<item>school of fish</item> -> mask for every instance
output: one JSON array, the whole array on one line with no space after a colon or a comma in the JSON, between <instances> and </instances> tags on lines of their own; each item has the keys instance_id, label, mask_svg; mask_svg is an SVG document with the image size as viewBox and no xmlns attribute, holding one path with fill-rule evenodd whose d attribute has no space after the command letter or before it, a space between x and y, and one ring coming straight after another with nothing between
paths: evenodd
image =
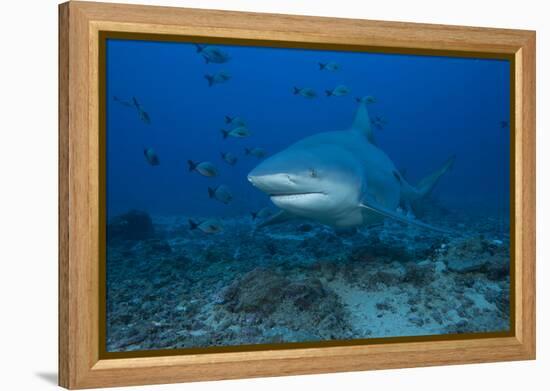
<instances>
[{"instance_id":1,"label":"school of fish","mask_svg":"<svg viewBox=\"0 0 550 391\"><path fill-rule=\"evenodd\" d=\"M239 139L246 139L251 135L244 117L226 115L223 121L226 127L220 129L223 141L230 138ZM205 64L225 64L233 58L219 47L203 44L195 44L196 53L204 59ZM195 173L210 178L218 177L219 171L215 164L209 161L196 161L188 158L187 163L189 173ZM151 118L140 102L136 97L132 97L128 100L113 95L113 100L121 105L135 110L140 121L147 125L151 125ZM217 186L207 187L207 193L209 198L227 205L233 200L233 195L229 187L223 183ZM202 221L190 220L188 221L190 230L197 229L207 234L217 233L223 230L223 224L216 219L209 219ZM209 88L229 82L232 78L231 74L223 70L203 74ZM264 207L259 210L250 212L252 220L264 221L273 217L277 212L273 207ZM351 90L346 85L340 84L325 90L326 97L343 97L349 94ZM264 148L256 146L247 146L243 148L244 155L260 159L267 157L268 153ZM150 147L144 147L143 152L146 162L151 166L160 166L160 159L156 151ZM309 87L295 87L293 89L293 94L308 99L313 99L318 96L317 92ZM341 65L335 62L318 62L319 71L326 72L341 72ZM230 166L236 165L239 159L234 153L221 151L220 155L223 161ZM386 119L376 115L372 120L372 126L381 130L386 124ZM356 102L372 104L376 102L376 98L372 96L356 97Z\"/></svg>"}]
</instances>

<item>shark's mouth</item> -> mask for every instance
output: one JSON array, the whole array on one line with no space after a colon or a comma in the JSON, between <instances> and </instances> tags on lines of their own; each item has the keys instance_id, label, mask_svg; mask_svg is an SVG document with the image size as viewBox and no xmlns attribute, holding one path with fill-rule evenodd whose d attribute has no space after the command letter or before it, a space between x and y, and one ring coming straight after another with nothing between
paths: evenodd
<instances>
[{"instance_id":1,"label":"shark's mouth","mask_svg":"<svg viewBox=\"0 0 550 391\"><path fill-rule=\"evenodd\" d=\"M316 196L325 196L328 194L321 192L306 192L302 193L284 193L270 194L271 199L273 200L282 201L286 201L299 200Z\"/></svg>"}]
</instances>

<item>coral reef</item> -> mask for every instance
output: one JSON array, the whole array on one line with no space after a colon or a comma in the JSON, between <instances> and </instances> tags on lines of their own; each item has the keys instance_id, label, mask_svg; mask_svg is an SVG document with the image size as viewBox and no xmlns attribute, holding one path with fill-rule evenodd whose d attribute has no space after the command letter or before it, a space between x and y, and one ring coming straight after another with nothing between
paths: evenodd
<instances>
[{"instance_id":1,"label":"coral reef","mask_svg":"<svg viewBox=\"0 0 550 391\"><path fill-rule=\"evenodd\" d=\"M322 225L298 222L257 230L251 229L249 217L224 220L225 231L212 235L188 230L185 217L154 217L154 226L146 214L135 211L113 219L110 224L107 251L107 347L109 351L220 346L423 335L503 331L510 327L509 274L509 237L494 220L477 218L466 222L470 230L462 235L441 234L392 223L354 231L335 231ZM451 214L445 218L456 219L455 224L461 224L459 218Z\"/></svg>"}]
</instances>

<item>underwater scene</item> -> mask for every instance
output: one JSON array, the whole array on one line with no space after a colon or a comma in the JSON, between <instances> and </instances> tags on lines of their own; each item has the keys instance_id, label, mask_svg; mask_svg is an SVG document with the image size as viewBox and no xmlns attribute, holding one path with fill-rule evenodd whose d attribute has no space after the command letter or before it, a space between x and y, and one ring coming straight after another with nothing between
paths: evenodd
<instances>
[{"instance_id":1,"label":"underwater scene","mask_svg":"<svg viewBox=\"0 0 550 391\"><path fill-rule=\"evenodd\" d=\"M120 39L107 38L105 50L106 248L106 352L119 352L374 339L381 338L504 332L511 330L510 287L511 86L509 60L420 55Z\"/></svg>"}]
</instances>

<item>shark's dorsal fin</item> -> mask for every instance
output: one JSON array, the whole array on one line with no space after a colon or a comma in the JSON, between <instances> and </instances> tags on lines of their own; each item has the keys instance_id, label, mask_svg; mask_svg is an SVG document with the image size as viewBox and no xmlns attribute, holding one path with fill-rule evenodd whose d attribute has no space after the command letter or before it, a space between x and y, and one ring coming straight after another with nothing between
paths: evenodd
<instances>
[{"instance_id":1,"label":"shark's dorsal fin","mask_svg":"<svg viewBox=\"0 0 550 391\"><path fill-rule=\"evenodd\" d=\"M366 102L360 102L357 110L355 116L354 121L352 125L352 131L357 131L364 135L370 143L375 144L374 135L372 129L371 122L366 106Z\"/></svg>"}]
</instances>

